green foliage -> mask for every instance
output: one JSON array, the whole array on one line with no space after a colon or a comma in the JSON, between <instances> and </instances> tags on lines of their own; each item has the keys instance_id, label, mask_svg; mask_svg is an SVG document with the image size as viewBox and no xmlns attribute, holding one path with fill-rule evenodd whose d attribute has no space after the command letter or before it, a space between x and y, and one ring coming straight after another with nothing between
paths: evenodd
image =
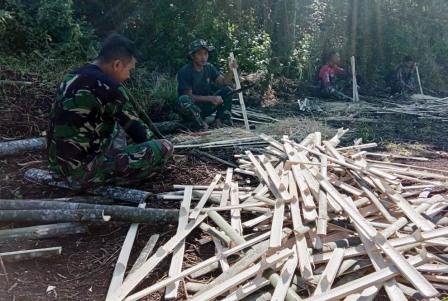
<instances>
[{"instance_id":1,"label":"green foliage","mask_svg":"<svg viewBox=\"0 0 448 301\"><path fill-rule=\"evenodd\" d=\"M238 59L241 71L250 72L261 70L269 72L273 76L285 76L302 80L313 81L324 53L332 49L340 50L344 66L348 66L350 56L356 55L358 72L368 82L375 82L382 86L387 73L393 69L406 54L414 55L419 63L424 86L448 90L448 81L444 73L448 66L448 57L445 52L448 47L448 3L444 0L373 0L369 1L351 0L189 0L116 1L62 0L0 0L0 52L17 58L36 53L45 58L54 58L65 60L70 57L83 62L94 57L100 39L114 31L123 33L135 40L141 53L140 62L153 71L166 72L172 75L187 61L186 54L188 45L193 39L204 38L216 47L216 52L210 56L210 61L225 69L228 53L233 50Z\"/></svg>"},{"instance_id":2,"label":"green foliage","mask_svg":"<svg viewBox=\"0 0 448 301\"><path fill-rule=\"evenodd\" d=\"M152 67L174 73L178 68L187 62L187 49L190 42L198 38L203 38L216 47L216 52L210 56L210 61L222 67L226 67L227 58L230 51L234 51L238 58L241 68L246 71L265 70L270 57L270 36L257 24L254 10L250 10L238 20L232 19L228 11L230 3L223 3L221 9L217 9L213 1L198 0L194 1L154 1L150 3L140 3L140 5L127 21L124 32L136 40L144 59L155 63Z\"/></svg>"},{"instance_id":3,"label":"green foliage","mask_svg":"<svg viewBox=\"0 0 448 301\"><path fill-rule=\"evenodd\" d=\"M69 0L49 0L31 1L7 0L0 8L0 40L7 42L0 44L0 50L8 53L23 54L28 54L32 52L36 52L52 51L56 54L70 55L82 58L86 58L92 55L97 44L93 31L84 21L76 19L73 8L73 1Z\"/></svg>"},{"instance_id":4,"label":"green foliage","mask_svg":"<svg viewBox=\"0 0 448 301\"><path fill-rule=\"evenodd\" d=\"M148 67L143 66L136 68L129 83L130 93L139 101L146 112L149 112L155 121L160 121L174 118L174 107L177 97L177 81L174 77L170 77L149 71Z\"/></svg>"}]
</instances>

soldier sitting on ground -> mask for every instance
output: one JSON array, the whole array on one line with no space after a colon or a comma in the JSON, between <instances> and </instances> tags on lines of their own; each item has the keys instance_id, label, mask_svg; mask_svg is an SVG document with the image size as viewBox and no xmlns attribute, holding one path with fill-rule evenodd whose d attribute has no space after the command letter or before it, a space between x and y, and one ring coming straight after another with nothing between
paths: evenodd
<instances>
[{"instance_id":1,"label":"soldier sitting on ground","mask_svg":"<svg viewBox=\"0 0 448 301\"><path fill-rule=\"evenodd\" d=\"M133 43L123 36L117 34L113 34L104 41L101 51L95 61L67 74L59 86L56 99L51 109L48 136L48 152L50 169L65 179L72 188L79 189L109 183L122 184L146 178L152 174L156 168L160 167L172 156L173 148L172 144L166 140L153 140L153 134L146 124L139 119L129 100L129 96L121 83L130 78L130 72L135 68L136 56ZM120 130L122 128L135 144L117 143Z\"/></svg>"},{"instance_id":2,"label":"soldier sitting on ground","mask_svg":"<svg viewBox=\"0 0 448 301\"><path fill-rule=\"evenodd\" d=\"M406 56L401 64L392 72L388 76L386 80L387 86L390 87L392 96L405 96L411 94L413 94L417 92L415 80L415 62L411 56Z\"/></svg>"},{"instance_id":3,"label":"soldier sitting on ground","mask_svg":"<svg viewBox=\"0 0 448 301\"><path fill-rule=\"evenodd\" d=\"M331 51L326 55L325 65L322 66L319 71L319 75L320 95L327 98L334 98L340 100L352 100L349 96L345 95L343 91L344 87L344 83L343 79L347 78L348 73L344 69L339 66L340 62L340 54L336 51Z\"/></svg>"},{"instance_id":4,"label":"soldier sitting on ground","mask_svg":"<svg viewBox=\"0 0 448 301\"><path fill-rule=\"evenodd\" d=\"M188 57L191 61L180 69L177 75L179 95L176 106L179 114L183 121L187 122L190 128L208 130L208 125L204 119L216 112L214 125L219 128L222 127L224 122L231 123L232 89L227 86L232 82L232 68L236 67L236 62L229 59L229 71L224 75L220 73L216 67L208 62L209 53L215 49L211 46L209 46L205 40L194 40L190 45L188 53Z\"/></svg>"}]
</instances>

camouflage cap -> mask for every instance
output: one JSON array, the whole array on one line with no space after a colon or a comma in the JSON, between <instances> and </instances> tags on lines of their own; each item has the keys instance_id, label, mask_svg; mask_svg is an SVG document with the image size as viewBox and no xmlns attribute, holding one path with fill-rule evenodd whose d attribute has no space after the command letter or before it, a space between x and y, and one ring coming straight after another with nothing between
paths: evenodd
<instances>
[{"instance_id":1,"label":"camouflage cap","mask_svg":"<svg viewBox=\"0 0 448 301\"><path fill-rule=\"evenodd\" d=\"M205 49L210 52L214 51L216 49L212 46L207 44L207 41L206 41L202 39L197 39L190 43L188 53L188 55L194 54L193 53L202 48Z\"/></svg>"}]
</instances>

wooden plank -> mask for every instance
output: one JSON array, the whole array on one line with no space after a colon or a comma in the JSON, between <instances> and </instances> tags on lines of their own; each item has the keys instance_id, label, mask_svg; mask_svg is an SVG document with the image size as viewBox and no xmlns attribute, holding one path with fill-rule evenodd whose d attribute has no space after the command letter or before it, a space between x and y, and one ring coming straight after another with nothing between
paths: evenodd
<instances>
[{"instance_id":1,"label":"wooden plank","mask_svg":"<svg viewBox=\"0 0 448 301\"><path fill-rule=\"evenodd\" d=\"M325 146L325 151L331 156L341 161L341 162L345 162L346 161L344 157L344 156L341 155L331 143L327 141L323 141L323 145Z\"/></svg>"},{"instance_id":2,"label":"wooden plank","mask_svg":"<svg viewBox=\"0 0 448 301\"><path fill-rule=\"evenodd\" d=\"M373 240L390 258L395 265L401 272L403 276L407 279L426 297L432 297L438 295L437 291L414 267L410 265L398 251L379 233L357 212L355 208L351 207L339 193L326 179L320 178L319 181L323 188L329 193L333 195L335 199L344 210L354 223L356 223L365 233L368 238Z\"/></svg>"},{"instance_id":3,"label":"wooden plank","mask_svg":"<svg viewBox=\"0 0 448 301\"><path fill-rule=\"evenodd\" d=\"M295 180L296 183L298 187L303 200L304 208L312 209L316 208L316 203L315 205L314 200L312 195L303 175L303 173L299 166L293 166L292 169Z\"/></svg>"},{"instance_id":4,"label":"wooden plank","mask_svg":"<svg viewBox=\"0 0 448 301\"><path fill-rule=\"evenodd\" d=\"M290 204L291 217L293 222L293 228L295 231L294 235L295 235L297 253L299 257L299 269L301 274L304 279L309 280L313 278L313 270L311 264L311 260L305 236L299 232L303 227L300 210L297 187L292 174L290 172L289 177L290 184L289 185L290 193L292 194L293 198Z\"/></svg>"},{"instance_id":5,"label":"wooden plank","mask_svg":"<svg viewBox=\"0 0 448 301\"><path fill-rule=\"evenodd\" d=\"M271 229L270 234L271 232L270 241L270 247L272 248L276 248L280 247L282 243L281 240L281 236L283 225L285 206L285 202L282 200L277 200L276 204L275 204L272 222Z\"/></svg>"},{"instance_id":6,"label":"wooden plank","mask_svg":"<svg viewBox=\"0 0 448 301\"><path fill-rule=\"evenodd\" d=\"M142 250L139 256L135 262L133 266L126 277L133 274L137 269L141 267L141 266L147 259L151 253L155 246L159 238L159 234L152 234L147 243Z\"/></svg>"},{"instance_id":7,"label":"wooden plank","mask_svg":"<svg viewBox=\"0 0 448 301\"><path fill-rule=\"evenodd\" d=\"M381 255L378 249L361 231L357 231L363 243L369 257L376 271L378 271L387 267L387 263ZM403 293L398 287L395 279L390 279L384 283L385 290L391 301L406 301L407 299ZM379 287L376 286L364 289L370 291L370 295L374 295L374 291ZM359 228L356 224L355 228Z\"/></svg>"},{"instance_id":8,"label":"wooden plank","mask_svg":"<svg viewBox=\"0 0 448 301\"><path fill-rule=\"evenodd\" d=\"M124 278L129 258L133 245L135 239L137 234L138 227L138 223L132 223L128 231L119 254L113 273L106 297L106 301L112 300L111 298L117 289L122 285ZM139 208L145 208L147 203L143 202L138 205Z\"/></svg>"},{"instance_id":9,"label":"wooden plank","mask_svg":"<svg viewBox=\"0 0 448 301\"><path fill-rule=\"evenodd\" d=\"M231 209L231 223L232 227L238 234L239 235L243 235L243 230L241 222L241 209L237 208L233 209ZM238 187L238 183L232 183L231 186L230 197L232 206L239 206Z\"/></svg>"},{"instance_id":10,"label":"wooden plank","mask_svg":"<svg viewBox=\"0 0 448 301\"><path fill-rule=\"evenodd\" d=\"M184 197L182 202L180 206L178 227L177 228L177 232L184 231L188 223L188 219L190 208L191 201L192 197L193 187L191 186L187 186L184 191ZM170 276L174 276L181 272L184 254L185 246L185 240L182 240L175 248L172 256L170 268L168 274ZM167 286L165 293L165 299L173 299L177 298L178 290L180 282L178 281L174 283Z\"/></svg>"},{"instance_id":11,"label":"wooden plank","mask_svg":"<svg viewBox=\"0 0 448 301\"><path fill-rule=\"evenodd\" d=\"M323 190L319 189L318 210L318 217L316 233L321 236L325 236L327 233L328 209L328 203L327 199L326 194ZM320 157L321 162L321 166L320 171L322 177L327 178L327 159L324 157Z\"/></svg>"},{"instance_id":12,"label":"wooden plank","mask_svg":"<svg viewBox=\"0 0 448 301\"><path fill-rule=\"evenodd\" d=\"M134 300L132 301L138 300L144 297L165 287L169 284L181 279L214 263L219 261L220 258L218 256L214 256L205 260L183 271L174 277L169 277L158 282L147 288L135 293L127 298L126 299L127 301ZM269 237L269 233L265 233L240 245L234 247L228 250L223 252L222 256L227 257L243 250L256 244L264 241Z\"/></svg>"},{"instance_id":13,"label":"wooden plank","mask_svg":"<svg viewBox=\"0 0 448 301\"><path fill-rule=\"evenodd\" d=\"M268 212L253 219L249 220L246 221L242 223L243 228L251 228L258 224L259 224L271 218L272 217L272 213Z\"/></svg>"},{"instance_id":14,"label":"wooden plank","mask_svg":"<svg viewBox=\"0 0 448 301\"><path fill-rule=\"evenodd\" d=\"M216 212L223 211L246 209L250 210L252 209L256 211L257 208L260 209L259 207L265 207L267 203L263 202L248 202L242 204L226 206L222 207L213 207L205 208L201 209L201 212L207 212L214 211Z\"/></svg>"},{"instance_id":15,"label":"wooden plank","mask_svg":"<svg viewBox=\"0 0 448 301\"><path fill-rule=\"evenodd\" d=\"M319 295L315 296L305 299L307 301L324 301L337 300L350 294L358 292L373 285L381 284L386 281L401 274L399 270L398 270L396 266L390 265L388 267L352 281L349 283L339 286ZM408 259L409 265L416 266L423 263L425 259L420 256L415 256Z\"/></svg>"},{"instance_id":16,"label":"wooden plank","mask_svg":"<svg viewBox=\"0 0 448 301\"><path fill-rule=\"evenodd\" d=\"M266 279L263 277L256 277L256 278L248 282L241 286L236 290L225 297L222 301L237 301L242 299L250 295L255 292L260 290L264 287L270 284L270 281Z\"/></svg>"},{"instance_id":17,"label":"wooden plank","mask_svg":"<svg viewBox=\"0 0 448 301\"><path fill-rule=\"evenodd\" d=\"M224 185L223 191L221 197L220 207L223 207L228 205L229 201L231 186L230 186L232 181L233 171L233 169L232 168L228 168L226 172L225 184Z\"/></svg>"},{"instance_id":18,"label":"wooden plank","mask_svg":"<svg viewBox=\"0 0 448 301\"><path fill-rule=\"evenodd\" d=\"M293 277L294 276L294 272L296 268L298 263L298 258L297 251L298 250L294 249L293 255L287 260L282 269L280 275L280 280L276 286L271 300L283 300L285 299Z\"/></svg>"},{"instance_id":19,"label":"wooden plank","mask_svg":"<svg viewBox=\"0 0 448 301\"><path fill-rule=\"evenodd\" d=\"M248 279L249 279L258 273L260 273L274 265L280 261L285 259L293 254L293 249L283 249L278 252L270 256L258 263L245 270L231 278L217 285L211 290L209 290L201 294L196 295L189 300L192 301L212 300L217 297L239 284Z\"/></svg>"},{"instance_id":20,"label":"wooden plank","mask_svg":"<svg viewBox=\"0 0 448 301\"><path fill-rule=\"evenodd\" d=\"M206 191L203 195L201 199L197 205L193 210L190 215L190 219L194 219L198 218L198 217L201 212L201 210L211 195L216 186L219 181L221 177L220 173L219 175L218 173L214 178L212 182Z\"/></svg>"},{"instance_id":21,"label":"wooden plank","mask_svg":"<svg viewBox=\"0 0 448 301\"><path fill-rule=\"evenodd\" d=\"M249 123L248 120L247 113L246 109L242 92L239 92L238 95L239 100L244 121L246 131L250 131ZM236 86L236 89L240 89L242 87L241 86L238 73L236 68L232 68L232 71L233 73ZM230 52L230 59L235 62L236 62L235 59L233 52Z\"/></svg>"},{"instance_id":22,"label":"wooden plank","mask_svg":"<svg viewBox=\"0 0 448 301\"><path fill-rule=\"evenodd\" d=\"M331 289L331 287L335 279L340 266L344 257L344 248L336 248L333 252L329 261L328 262L326 267L320 278L313 295L314 296L318 295Z\"/></svg>"},{"instance_id":23,"label":"wooden plank","mask_svg":"<svg viewBox=\"0 0 448 301\"><path fill-rule=\"evenodd\" d=\"M220 258L222 258L219 261L221 268L223 272L227 271L229 268L229 263L228 263L226 258L222 256L223 252L226 250L222 245L219 239L213 238L213 241L215 245L216 251L216 255Z\"/></svg>"},{"instance_id":24,"label":"wooden plank","mask_svg":"<svg viewBox=\"0 0 448 301\"><path fill-rule=\"evenodd\" d=\"M388 197L391 201L395 202L396 204L410 220L424 231L429 231L435 228L434 224L428 220L424 218L417 212L415 210L409 203L406 199L401 196L401 194L393 190L387 183L384 182L382 183L385 188L385 192Z\"/></svg>"},{"instance_id":25,"label":"wooden plank","mask_svg":"<svg viewBox=\"0 0 448 301\"><path fill-rule=\"evenodd\" d=\"M262 155L260 155L259 158L265 168L267 173L269 177L269 179L275 189L271 189L271 192L274 193L277 198L280 198L285 201L290 201L291 197L287 191L286 187L282 182L277 172L272 165L270 161L266 161L268 160Z\"/></svg>"},{"instance_id":26,"label":"wooden plank","mask_svg":"<svg viewBox=\"0 0 448 301\"><path fill-rule=\"evenodd\" d=\"M144 264L124 281L122 285L118 288L113 296L111 296L111 300L117 301L122 300L152 271L162 260L170 254L179 243L185 239L187 235L201 223L201 222L208 216L204 214L199 216L196 220L193 220L188 223L184 230L179 232L164 244L163 246L159 247L155 254L148 259Z\"/></svg>"},{"instance_id":27,"label":"wooden plank","mask_svg":"<svg viewBox=\"0 0 448 301\"><path fill-rule=\"evenodd\" d=\"M272 222L271 226L270 247L272 248L276 248L280 247L282 243L281 239L283 230L283 224L285 209L285 202L281 199L277 199L275 204ZM288 173L286 173L282 180L282 184L285 188L288 187Z\"/></svg>"}]
</instances>

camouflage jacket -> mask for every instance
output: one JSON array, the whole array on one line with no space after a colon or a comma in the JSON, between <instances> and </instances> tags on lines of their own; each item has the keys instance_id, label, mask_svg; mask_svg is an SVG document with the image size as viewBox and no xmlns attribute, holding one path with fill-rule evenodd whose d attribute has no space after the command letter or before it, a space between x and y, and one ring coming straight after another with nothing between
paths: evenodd
<instances>
[{"instance_id":1,"label":"camouflage jacket","mask_svg":"<svg viewBox=\"0 0 448 301\"><path fill-rule=\"evenodd\" d=\"M95 169L101 162L111 146L113 138L118 130L119 123L134 142L141 143L152 139L152 133L147 127L137 116L128 100L128 96L123 86L109 77L96 65L90 64L73 71L65 76L57 91L57 96L50 113L48 140L48 152L50 168L54 171L64 176L68 176L78 173L84 173Z\"/></svg>"}]
</instances>

